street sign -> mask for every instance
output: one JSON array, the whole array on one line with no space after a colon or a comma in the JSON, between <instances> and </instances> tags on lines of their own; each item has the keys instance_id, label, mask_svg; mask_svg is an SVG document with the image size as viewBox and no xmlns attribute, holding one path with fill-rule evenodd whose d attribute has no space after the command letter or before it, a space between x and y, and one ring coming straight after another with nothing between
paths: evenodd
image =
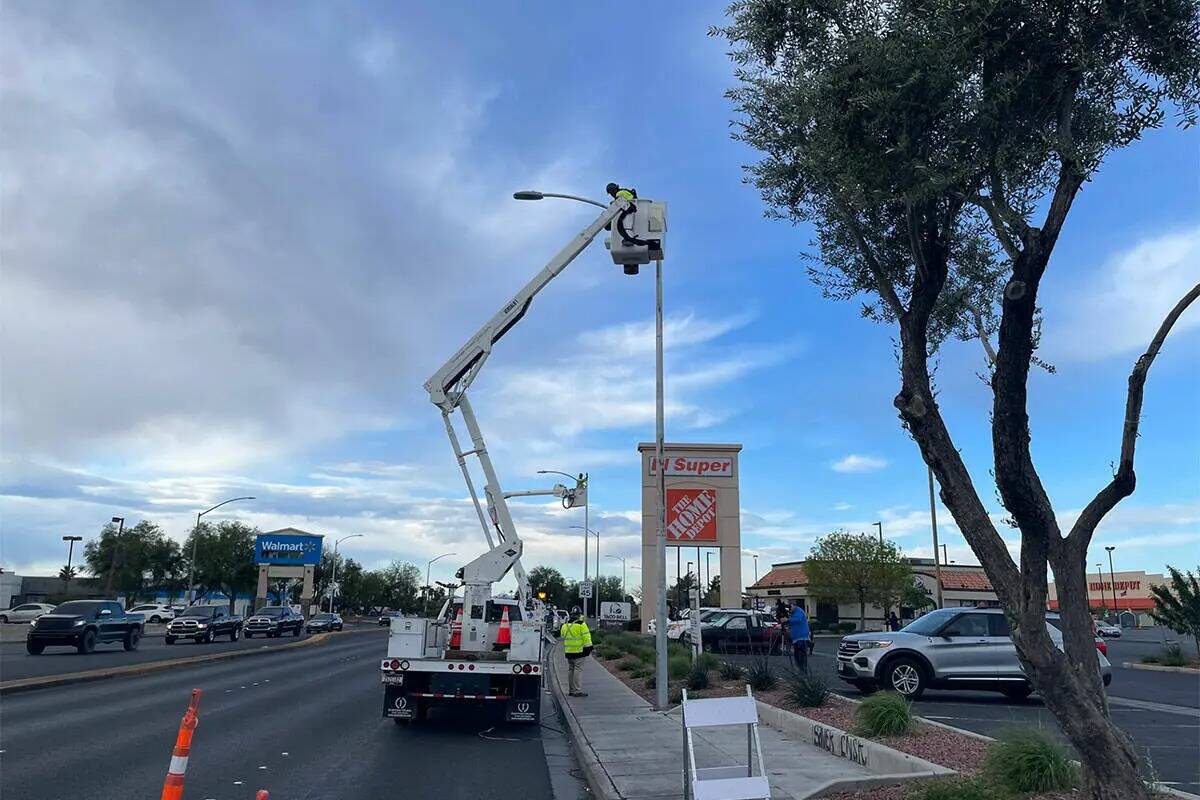
<instances>
[{"instance_id":1,"label":"street sign","mask_svg":"<svg viewBox=\"0 0 1200 800\"><path fill-rule=\"evenodd\" d=\"M591 599L593 595L593 583L589 581L584 581L579 584L579 597L585 599Z\"/></svg>"},{"instance_id":2,"label":"street sign","mask_svg":"<svg viewBox=\"0 0 1200 800\"><path fill-rule=\"evenodd\" d=\"M600 607L599 618L601 621L626 622L631 619L631 604L627 602L607 602L600 602Z\"/></svg>"}]
</instances>

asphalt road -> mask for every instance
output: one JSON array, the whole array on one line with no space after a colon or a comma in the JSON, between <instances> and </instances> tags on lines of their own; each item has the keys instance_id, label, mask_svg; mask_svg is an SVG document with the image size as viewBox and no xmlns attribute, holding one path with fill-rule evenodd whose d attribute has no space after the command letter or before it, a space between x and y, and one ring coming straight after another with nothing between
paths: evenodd
<instances>
[{"instance_id":1,"label":"asphalt road","mask_svg":"<svg viewBox=\"0 0 1200 800\"><path fill-rule=\"evenodd\" d=\"M382 717L378 662L386 647L384 633L337 636L312 647L151 674L10 695L3 699L3 726L0 730L0 796L33 800L69 797L76 800L158 796L180 722L193 686L203 690L184 795L195 800L250 800L259 788L282 800L378 798L518 798L571 800L580 795L567 748L547 697L541 726L523 726L449 710L434 710L427 724L400 727Z\"/></svg>"},{"instance_id":2,"label":"asphalt road","mask_svg":"<svg viewBox=\"0 0 1200 800\"><path fill-rule=\"evenodd\" d=\"M1161 633L1155 638L1140 637L1109 640L1109 659L1114 663L1112 683L1109 688L1111 714L1116 723L1131 736L1141 752L1145 775L1175 788L1200 795L1200 676L1129 669L1119 666L1124 662L1136 662L1142 653L1161 651ZM1022 701L1011 701L999 693L928 690L913 706L914 713L946 724L991 736L1016 725L1031 725L1059 734L1056 720L1036 695ZM837 638L818 638L809 668L827 678L831 689L847 697L861 700L862 694L836 676ZM789 661L783 656L770 657L773 663L783 670ZM742 655L732 659L745 663L749 657Z\"/></svg>"},{"instance_id":3,"label":"asphalt road","mask_svg":"<svg viewBox=\"0 0 1200 800\"><path fill-rule=\"evenodd\" d=\"M227 637L207 644L198 644L190 640L180 640L168 646L160 635L143 637L137 651L126 652L120 642L98 645L93 653L84 655L69 647L49 647L40 655L34 656L26 653L24 640L0 642L0 681L101 669L228 651L270 648L296 641L292 634L277 638L256 637L247 641L243 636L238 642L230 642ZM308 636L302 633L300 639Z\"/></svg>"}]
</instances>

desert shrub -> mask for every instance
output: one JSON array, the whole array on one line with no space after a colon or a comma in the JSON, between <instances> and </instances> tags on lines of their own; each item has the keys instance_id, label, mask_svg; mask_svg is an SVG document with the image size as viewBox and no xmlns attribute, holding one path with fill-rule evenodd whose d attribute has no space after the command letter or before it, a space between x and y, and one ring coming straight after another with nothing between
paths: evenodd
<instances>
[{"instance_id":1,"label":"desert shrub","mask_svg":"<svg viewBox=\"0 0 1200 800\"><path fill-rule=\"evenodd\" d=\"M639 666L630 672L631 677L640 679L645 678L654 673L653 670L645 666L638 662Z\"/></svg>"},{"instance_id":2,"label":"desert shrub","mask_svg":"<svg viewBox=\"0 0 1200 800\"><path fill-rule=\"evenodd\" d=\"M645 684L646 688L651 689L656 689L656 675L652 670L644 679Z\"/></svg>"},{"instance_id":3,"label":"desert shrub","mask_svg":"<svg viewBox=\"0 0 1200 800\"><path fill-rule=\"evenodd\" d=\"M864 700L855 711L855 727L858 734L870 737L898 735L906 734L914 728L915 724L909 703L901 695L890 691L876 694Z\"/></svg>"},{"instance_id":4,"label":"desert shrub","mask_svg":"<svg viewBox=\"0 0 1200 800\"><path fill-rule=\"evenodd\" d=\"M617 663L617 669L621 671L631 672L640 668L641 667L641 663L637 658L627 657Z\"/></svg>"},{"instance_id":5,"label":"desert shrub","mask_svg":"<svg viewBox=\"0 0 1200 800\"><path fill-rule=\"evenodd\" d=\"M705 670L709 670L716 669L719 665L719 659L714 655L710 653L701 653L698 657L698 662L704 665Z\"/></svg>"},{"instance_id":6,"label":"desert shrub","mask_svg":"<svg viewBox=\"0 0 1200 800\"><path fill-rule=\"evenodd\" d=\"M681 679L688 675L691 669L691 660L689 656L685 655L672 655L668 660L668 674L671 679Z\"/></svg>"},{"instance_id":7,"label":"desert shrub","mask_svg":"<svg viewBox=\"0 0 1200 800\"><path fill-rule=\"evenodd\" d=\"M721 661L718 665L718 672L720 677L725 680L735 680L743 678L745 673L744 669L738 664L728 661Z\"/></svg>"},{"instance_id":8,"label":"desert shrub","mask_svg":"<svg viewBox=\"0 0 1200 800\"><path fill-rule=\"evenodd\" d=\"M668 694L668 702L673 705L678 704L682 702L682 687L670 687ZM694 694L691 698L695 698L699 696L698 694Z\"/></svg>"},{"instance_id":9,"label":"desert shrub","mask_svg":"<svg viewBox=\"0 0 1200 800\"><path fill-rule=\"evenodd\" d=\"M692 690L705 689L710 686L709 673L707 668L701 660L697 660L692 665L686 677L686 684L688 688Z\"/></svg>"},{"instance_id":10,"label":"desert shrub","mask_svg":"<svg viewBox=\"0 0 1200 800\"><path fill-rule=\"evenodd\" d=\"M1159 662L1165 666L1179 667L1186 666L1187 662L1183 654L1179 643L1172 642L1166 645Z\"/></svg>"},{"instance_id":11,"label":"desert shrub","mask_svg":"<svg viewBox=\"0 0 1200 800\"><path fill-rule=\"evenodd\" d=\"M748 683L754 691L766 691L774 688L777 683L777 676L768 658L764 657L755 657L745 672L745 677Z\"/></svg>"},{"instance_id":12,"label":"desert shrub","mask_svg":"<svg viewBox=\"0 0 1200 800\"><path fill-rule=\"evenodd\" d=\"M810 708L821 707L827 702L830 692L827 681L820 675L793 670L788 670L784 676L784 686L788 699L797 706L803 708Z\"/></svg>"},{"instance_id":13,"label":"desert shrub","mask_svg":"<svg viewBox=\"0 0 1200 800\"><path fill-rule=\"evenodd\" d=\"M1001 733L994 744L990 744L982 772L1008 791L1021 793L1063 790L1074 787L1077 782L1076 770L1065 747L1043 731L1033 728L1016 728Z\"/></svg>"},{"instance_id":14,"label":"desert shrub","mask_svg":"<svg viewBox=\"0 0 1200 800\"><path fill-rule=\"evenodd\" d=\"M905 800L1001 800L1006 794L983 780L976 778L967 779L953 778L932 781L921 784L905 796Z\"/></svg>"}]
</instances>

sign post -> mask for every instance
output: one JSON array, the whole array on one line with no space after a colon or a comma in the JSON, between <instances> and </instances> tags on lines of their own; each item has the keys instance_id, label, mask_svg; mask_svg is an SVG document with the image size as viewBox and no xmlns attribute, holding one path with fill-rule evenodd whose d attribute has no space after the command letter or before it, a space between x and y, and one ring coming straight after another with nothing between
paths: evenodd
<instances>
[{"instance_id":1,"label":"sign post","mask_svg":"<svg viewBox=\"0 0 1200 800\"><path fill-rule=\"evenodd\" d=\"M698 659L703 650L702 644L700 601L699 586L693 585L690 591L690 602L691 608L689 615L690 636L693 650L693 661Z\"/></svg>"},{"instance_id":2,"label":"sign post","mask_svg":"<svg viewBox=\"0 0 1200 800\"><path fill-rule=\"evenodd\" d=\"M603 627L613 627L622 628L631 618L631 604L627 602L613 602L607 601L599 603L599 624Z\"/></svg>"}]
</instances>

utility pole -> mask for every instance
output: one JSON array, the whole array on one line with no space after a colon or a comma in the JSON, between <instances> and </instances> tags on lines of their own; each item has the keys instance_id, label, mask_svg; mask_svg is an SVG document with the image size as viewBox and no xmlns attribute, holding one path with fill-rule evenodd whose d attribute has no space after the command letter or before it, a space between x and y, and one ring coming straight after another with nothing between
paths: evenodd
<instances>
[{"instance_id":1,"label":"utility pole","mask_svg":"<svg viewBox=\"0 0 1200 800\"><path fill-rule=\"evenodd\" d=\"M1105 549L1108 554L1110 565L1110 574L1114 613L1120 620L1116 590L1115 572L1113 568L1113 558L1112 553L1116 546L1106 546Z\"/></svg>"},{"instance_id":2,"label":"utility pole","mask_svg":"<svg viewBox=\"0 0 1200 800\"><path fill-rule=\"evenodd\" d=\"M123 535L123 531L124 517L114 517L110 518L112 523L119 523L119 528L116 539L114 543L110 567L106 581L105 593L106 597L111 594L113 578L118 561L118 556Z\"/></svg>"},{"instance_id":3,"label":"utility pole","mask_svg":"<svg viewBox=\"0 0 1200 800\"><path fill-rule=\"evenodd\" d=\"M189 605L195 602L194 578L197 555L197 547L200 530L201 518L205 515L228 503L245 500L256 500L254 496L245 496L232 498L217 504L206 510L197 513L196 523L193 536L193 546L189 568L188 579ZM233 613L234 599L230 598L230 613Z\"/></svg>"},{"instance_id":4,"label":"utility pole","mask_svg":"<svg viewBox=\"0 0 1200 800\"><path fill-rule=\"evenodd\" d=\"M931 525L932 531L936 587L937 591L936 602L939 609L943 607L943 595L941 565L938 552L939 547L934 485L934 475L931 467L927 468L930 504Z\"/></svg>"},{"instance_id":5,"label":"utility pole","mask_svg":"<svg viewBox=\"0 0 1200 800\"><path fill-rule=\"evenodd\" d=\"M752 554L754 570L755 583L759 582L758 581L758 569L757 565L758 559L758 554L754 553L756 554Z\"/></svg>"},{"instance_id":6,"label":"utility pole","mask_svg":"<svg viewBox=\"0 0 1200 800\"><path fill-rule=\"evenodd\" d=\"M656 558L658 574L656 641L656 709L666 710L668 703L667 637L666 566L666 532L665 443L663 328L663 299L662 262L660 258L656 262L656 447L658 516L656 530Z\"/></svg>"},{"instance_id":7,"label":"utility pole","mask_svg":"<svg viewBox=\"0 0 1200 800\"><path fill-rule=\"evenodd\" d=\"M882 545L883 541L882 522L881 521L873 523L878 529L878 534L879 544Z\"/></svg>"},{"instance_id":8,"label":"utility pole","mask_svg":"<svg viewBox=\"0 0 1200 800\"><path fill-rule=\"evenodd\" d=\"M1098 562L1096 565L1098 574L1101 599L1102 608L1107 606L1107 598L1104 592L1103 582L1102 564Z\"/></svg>"},{"instance_id":9,"label":"utility pole","mask_svg":"<svg viewBox=\"0 0 1200 800\"><path fill-rule=\"evenodd\" d=\"M341 542L351 538L356 538L364 536L364 534L352 534L340 538L335 541L329 590L329 599L328 610L332 614L334 605L334 595L336 592L336 576L338 560L337 556L338 548Z\"/></svg>"},{"instance_id":10,"label":"utility pole","mask_svg":"<svg viewBox=\"0 0 1200 800\"><path fill-rule=\"evenodd\" d=\"M606 557L620 560L622 564L621 602L625 602L626 590L626 558L621 556L611 555L607 555Z\"/></svg>"},{"instance_id":11,"label":"utility pole","mask_svg":"<svg viewBox=\"0 0 1200 800\"><path fill-rule=\"evenodd\" d=\"M709 585L711 585L713 579L711 572L711 565L708 559L712 556L711 550L705 552L705 561L706 571L709 577Z\"/></svg>"}]
</instances>

